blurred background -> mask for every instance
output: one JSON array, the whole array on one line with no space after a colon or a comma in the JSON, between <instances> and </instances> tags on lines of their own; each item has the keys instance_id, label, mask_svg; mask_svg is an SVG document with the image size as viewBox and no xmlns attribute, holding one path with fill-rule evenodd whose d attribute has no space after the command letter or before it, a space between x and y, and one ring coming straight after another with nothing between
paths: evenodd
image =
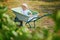
<instances>
[{"instance_id":1,"label":"blurred background","mask_svg":"<svg viewBox=\"0 0 60 40\"><path fill-rule=\"evenodd\" d=\"M0 0L0 40L60 40L60 0ZM35 11L39 12L39 16L41 16L45 14L51 14L51 15L40 19L37 21L36 22L36 28L29 28L25 25L24 27L19 27L15 24L18 24L13 21L13 19L14 19L16 15L11 11L11 8L18 7L22 6L20 5L24 3L27 3L30 9ZM31 24L33 25L32 22Z\"/></svg>"}]
</instances>

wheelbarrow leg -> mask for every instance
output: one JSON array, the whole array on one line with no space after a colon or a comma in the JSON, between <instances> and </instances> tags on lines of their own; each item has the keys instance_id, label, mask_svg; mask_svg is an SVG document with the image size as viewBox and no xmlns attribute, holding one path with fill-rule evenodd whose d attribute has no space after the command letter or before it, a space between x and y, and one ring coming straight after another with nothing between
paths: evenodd
<instances>
[{"instance_id":1,"label":"wheelbarrow leg","mask_svg":"<svg viewBox=\"0 0 60 40\"><path fill-rule=\"evenodd\" d=\"M35 20L34 23L34 29L36 25L35 24Z\"/></svg>"},{"instance_id":2,"label":"wheelbarrow leg","mask_svg":"<svg viewBox=\"0 0 60 40\"><path fill-rule=\"evenodd\" d=\"M30 29L32 27L29 22L28 24Z\"/></svg>"},{"instance_id":3,"label":"wheelbarrow leg","mask_svg":"<svg viewBox=\"0 0 60 40\"><path fill-rule=\"evenodd\" d=\"M35 22L37 21L33 21L33 28L37 27L36 26ZM32 26L29 22L28 24L31 29L32 27Z\"/></svg>"},{"instance_id":4,"label":"wheelbarrow leg","mask_svg":"<svg viewBox=\"0 0 60 40\"><path fill-rule=\"evenodd\" d=\"M34 27L33 28L37 27L36 26L35 21L34 22ZM30 23L28 23L30 28L32 27Z\"/></svg>"}]
</instances>

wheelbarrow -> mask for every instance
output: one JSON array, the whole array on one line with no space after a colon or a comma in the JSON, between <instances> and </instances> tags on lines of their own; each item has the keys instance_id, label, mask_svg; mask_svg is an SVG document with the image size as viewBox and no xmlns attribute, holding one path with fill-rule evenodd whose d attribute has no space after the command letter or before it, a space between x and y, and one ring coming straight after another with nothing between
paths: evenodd
<instances>
[{"instance_id":1,"label":"wheelbarrow","mask_svg":"<svg viewBox=\"0 0 60 40\"><path fill-rule=\"evenodd\" d=\"M34 11L31 10L32 14L32 17L27 16L21 13L20 9L21 11L21 8L20 7L14 8L11 9L19 20L24 21L27 25L28 23L30 28L33 26L29 23L32 22L34 23L34 29L36 25L35 22L41 18L45 17L46 16L50 15L51 14L46 14L42 16L38 16L38 12Z\"/></svg>"}]
</instances>

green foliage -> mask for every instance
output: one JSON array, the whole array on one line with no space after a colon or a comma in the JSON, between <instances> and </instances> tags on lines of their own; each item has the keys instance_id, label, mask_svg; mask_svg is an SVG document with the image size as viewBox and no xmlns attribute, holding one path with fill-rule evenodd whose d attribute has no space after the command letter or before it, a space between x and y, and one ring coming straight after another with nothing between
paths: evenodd
<instances>
[{"instance_id":1,"label":"green foliage","mask_svg":"<svg viewBox=\"0 0 60 40\"><path fill-rule=\"evenodd\" d=\"M52 40L60 40L60 36L58 31L60 30L60 10L55 10L51 16L55 23L55 28L54 29L55 33L54 34L56 35L54 35ZM57 36L57 34L58 34L58 35Z\"/></svg>"},{"instance_id":2,"label":"green foliage","mask_svg":"<svg viewBox=\"0 0 60 40\"><path fill-rule=\"evenodd\" d=\"M60 23L59 25L60 21L60 10L55 10L51 16L53 19L56 25L55 27L55 31L58 31L60 28Z\"/></svg>"},{"instance_id":3,"label":"green foliage","mask_svg":"<svg viewBox=\"0 0 60 40\"><path fill-rule=\"evenodd\" d=\"M57 34L54 35L52 40L60 40L60 36Z\"/></svg>"},{"instance_id":4,"label":"green foliage","mask_svg":"<svg viewBox=\"0 0 60 40\"><path fill-rule=\"evenodd\" d=\"M6 12L7 8L3 6L0 6L0 28L2 28L2 18L4 13Z\"/></svg>"}]
</instances>

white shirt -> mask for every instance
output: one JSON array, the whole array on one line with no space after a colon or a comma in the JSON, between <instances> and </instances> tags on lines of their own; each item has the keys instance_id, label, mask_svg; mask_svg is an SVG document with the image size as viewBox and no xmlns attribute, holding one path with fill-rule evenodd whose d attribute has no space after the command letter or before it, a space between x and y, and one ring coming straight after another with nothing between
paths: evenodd
<instances>
[{"instance_id":1,"label":"white shirt","mask_svg":"<svg viewBox=\"0 0 60 40\"><path fill-rule=\"evenodd\" d=\"M29 10L28 9L24 10L22 8L22 14L27 15L25 16L29 16L29 14L33 13Z\"/></svg>"}]
</instances>

